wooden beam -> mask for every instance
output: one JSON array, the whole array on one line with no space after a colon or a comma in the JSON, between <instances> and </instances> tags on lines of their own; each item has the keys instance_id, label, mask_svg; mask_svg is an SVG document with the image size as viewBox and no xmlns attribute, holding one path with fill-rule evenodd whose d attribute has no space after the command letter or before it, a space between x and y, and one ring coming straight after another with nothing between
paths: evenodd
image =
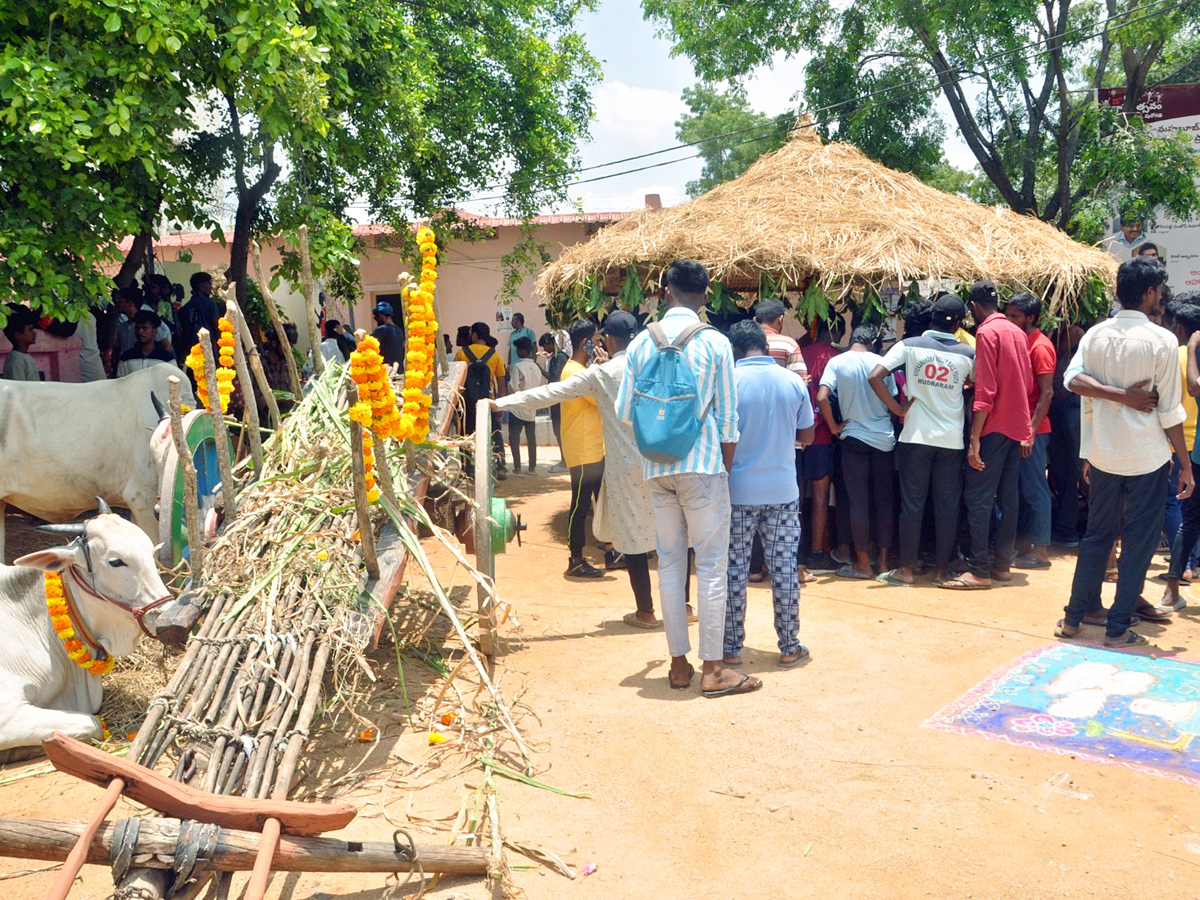
<instances>
[{"instance_id":1,"label":"wooden beam","mask_svg":"<svg viewBox=\"0 0 1200 900\"><path fill-rule=\"evenodd\" d=\"M390 842L350 841L326 837L282 836L272 861L273 871L390 873L411 871L417 866ZM85 822L6 818L0 818L0 856L57 861L65 858L85 826ZM157 869L173 869L181 821L174 818L141 818L134 855L140 866ZM427 873L483 875L488 871L489 854L485 849L418 843L415 847L421 870ZM221 829L211 856L211 865L219 871L251 871L262 840L256 832ZM116 823L105 823L88 850L87 863L109 865Z\"/></svg>"},{"instance_id":2,"label":"wooden beam","mask_svg":"<svg viewBox=\"0 0 1200 900\"><path fill-rule=\"evenodd\" d=\"M43 749L57 770L105 788L116 777L125 781L124 796L166 815L245 830L261 830L269 817L279 819L284 833L312 835L344 828L356 815L356 809L349 804L337 803L312 804L281 800L249 799L216 795L200 791L175 781L154 770L111 755L60 733L56 733L43 742Z\"/></svg>"}]
</instances>

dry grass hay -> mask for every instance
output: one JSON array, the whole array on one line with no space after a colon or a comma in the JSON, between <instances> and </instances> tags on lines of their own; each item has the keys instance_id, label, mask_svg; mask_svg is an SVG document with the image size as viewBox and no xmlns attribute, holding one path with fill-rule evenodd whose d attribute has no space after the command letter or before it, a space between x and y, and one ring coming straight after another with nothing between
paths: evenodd
<instances>
[{"instance_id":1,"label":"dry grass hay","mask_svg":"<svg viewBox=\"0 0 1200 900\"><path fill-rule=\"evenodd\" d=\"M654 276L677 258L693 258L706 265L714 282L757 284L761 272L793 287L813 277L832 298L863 288L942 277L961 283L984 277L1012 290L1033 290L1047 301L1052 312L1068 312L1093 278L1112 286L1118 264L1108 253L1079 243L1051 225L1008 209L984 206L932 188L912 176L886 168L848 144L823 144L812 128L801 123L786 146L757 160L743 175L691 201L667 209L642 209L567 250L537 278L538 295L549 302L614 270L640 268Z\"/></svg>"}]
</instances>

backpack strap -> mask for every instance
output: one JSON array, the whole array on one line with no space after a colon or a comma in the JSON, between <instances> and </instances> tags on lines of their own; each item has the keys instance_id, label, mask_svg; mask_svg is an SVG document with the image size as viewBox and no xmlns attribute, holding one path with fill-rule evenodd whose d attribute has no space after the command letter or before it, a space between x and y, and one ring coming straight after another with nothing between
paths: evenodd
<instances>
[{"instance_id":1,"label":"backpack strap","mask_svg":"<svg viewBox=\"0 0 1200 900\"><path fill-rule=\"evenodd\" d=\"M660 350L668 346L681 349L699 332L713 327L700 321L688 324L679 335L672 341L668 340L660 322L650 323L646 329L650 334L656 346Z\"/></svg>"},{"instance_id":2,"label":"backpack strap","mask_svg":"<svg viewBox=\"0 0 1200 900\"><path fill-rule=\"evenodd\" d=\"M480 357L479 361L486 363L495 353L495 348L489 348L485 354L481 357Z\"/></svg>"},{"instance_id":3,"label":"backpack strap","mask_svg":"<svg viewBox=\"0 0 1200 900\"><path fill-rule=\"evenodd\" d=\"M470 363L480 362L480 359L474 355L469 346L465 346L463 349L464 354Z\"/></svg>"},{"instance_id":4,"label":"backpack strap","mask_svg":"<svg viewBox=\"0 0 1200 900\"><path fill-rule=\"evenodd\" d=\"M682 331L671 344L676 348L681 349L698 333L704 330L710 329L712 326L702 322L694 322L685 327Z\"/></svg>"}]
</instances>

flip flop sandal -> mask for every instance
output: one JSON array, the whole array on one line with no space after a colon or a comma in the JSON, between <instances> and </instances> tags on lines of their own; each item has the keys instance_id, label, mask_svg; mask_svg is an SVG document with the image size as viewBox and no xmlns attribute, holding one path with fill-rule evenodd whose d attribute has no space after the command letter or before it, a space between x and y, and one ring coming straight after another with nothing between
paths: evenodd
<instances>
[{"instance_id":1,"label":"flip flop sandal","mask_svg":"<svg viewBox=\"0 0 1200 900\"><path fill-rule=\"evenodd\" d=\"M1081 624L1092 625L1103 627L1107 625L1107 612L1099 616L1092 616L1086 615L1081 619Z\"/></svg>"},{"instance_id":2,"label":"flip flop sandal","mask_svg":"<svg viewBox=\"0 0 1200 900\"><path fill-rule=\"evenodd\" d=\"M805 662L811 658L810 652L807 647L801 646L794 658L785 659L782 655L777 663L778 667L787 669L798 666Z\"/></svg>"},{"instance_id":3,"label":"flip flop sandal","mask_svg":"<svg viewBox=\"0 0 1200 900\"><path fill-rule=\"evenodd\" d=\"M687 683L679 684L674 681L668 672L668 681L671 689L680 690L684 690L690 687L691 681L695 674L695 670L694 666L689 665L688 670L688 676Z\"/></svg>"},{"instance_id":4,"label":"flip flop sandal","mask_svg":"<svg viewBox=\"0 0 1200 900\"><path fill-rule=\"evenodd\" d=\"M1164 621L1173 619L1172 611L1155 606L1147 602L1143 605L1136 605L1135 612L1140 619L1147 621Z\"/></svg>"},{"instance_id":5,"label":"flip flop sandal","mask_svg":"<svg viewBox=\"0 0 1200 900\"><path fill-rule=\"evenodd\" d=\"M938 583L938 587L943 589L963 591L974 590L985 590L990 588L990 585L981 585L965 581L960 577L955 577L943 582Z\"/></svg>"},{"instance_id":6,"label":"flip flop sandal","mask_svg":"<svg viewBox=\"0 0 1200 900\"><path fill-rule=\"evenodd\" d=\"M1147 645L1150 643L1146 637L1130 630L1126 630L1122 635L1115 638L1106 637L1104 641L1104 646L1111 648L1123 648Z\"/></svg>"},{"instance_id":7,"label":"flip flop sandal","mask_svg":"<svg viewBox=\"0 0 1200 900\"><path fill-rule=\"evenodd\" d=\"M721 663L724 667L736 669L740 668L744 665L743 660L739 657L734 661L730 662L727 658L723 657Z\"/></svg>"},{"instance_id":8,"label":"flip flop sandal","mask_svg":"<svg viewBox=\"0 0 1200 900\"><path fill-rule=\"evenodd\" d=\"M1018 557L1013 561L1012 566L1019 569L1044 569L1052 567L1050 562L1031 555L1023 555Z\"/></svg>"},{"instance_id":9,"label":"flip flop sandal","mask_svg":"<svg viewBox=\"0 0 1200 900\"><path fill-rule=\"evenodd\" d=\"M1117 583L1118 579L1118 569L1114 568L1107 569L1103 580L1107 583Z\"/></svg>"},{"instance_id":10,"label":"flip flop sandal","mask_svg":"<svg viewBox=\"0 0 1200 900\"><path fill-rule=\"evenodd\" d=\"M815 583L818 579L817 576L806 570L801 570L799 574L799 579L801 584Z\"/></svg>"},{"instance_id":11,"label":"flip flop sandal","mask_svg":"<svg viewBox=\"0 0 1200 900\"><path fill-rule=\"evenodd\" d=\"M851 566L847 564L838 568L835 573L837 577L864 580L870 580L874 577L869 574L860 573Z\"/></svg>"},{"instance_id":12,"label":"flip flop sandal","mask_svg":"<svg viewBox=\"0 0 1200 900\"><path fill-rule=\"evenodd\" d=\"M637 618L636 613L630 612L623 616L623 623L634 628L646 630L655 630L663 626L659 620L654 623L647 623Z\"/></svg>"},{"instance_id":13,"label":"flip flop sandal","mask_svg":"<svg viewBox=\"0 0 1200 900\"><path fill-rule=\"evenodd\" d=\"M707 690L701 691L706 698L715 698L732 695L750 693L756 691L762 687L763 682L748 675L743 675L737 684L727 688L715 690Z\"/></svg>"},{"instance_id":14,"label":"flip flop sandal","mask_svg":"<svg viewBox=\"0 0 1200 900\"><path fill-rule=\"evenodd\" d=\"M1014 579L1011 571L1007 570L989 569L989 577L994 581L1002 583L1009 583Z\"/></svg>"},{"instance_id":15,"label":"flip flop sandal","mask_svg":"<svg viewBox=\"0 0 1200 900\"><path fill-rule=\"evenodd\" d=\"M1056 637L1067 639L1073 639L1079 635L1080 626L1075 626L1073 631L1069 634L1064 630L1068 627L1065 622L1065 619L1060 619L1057 623L1054 633Z\"/></svg>"},{"instance_id":16,"label":"flip flop sandal","mask_svg":"<svg viewBox=\"0 0 1200 900\"><path fill-rule=\"evenodd\" d=\"M892 569L880 574L876 577L876 581L893 586L906 587L910 588L917 586L912 582L905 582L895 577L896 570Z\"/></svg>"},{"instance_id":17,"label":"flip flop sandal","mask_svg":"<svg viewBox=\"0 0 1200 900\"><path fill-rule=\"evenodd\" d=\"M1164 581L1168 581L1169 577L1167 572L1162 572L1154 576L1157 580ZM1191 584L1192 579L1182 576L1177 580L1181 584Z\"/></svg>"}]
</instances>

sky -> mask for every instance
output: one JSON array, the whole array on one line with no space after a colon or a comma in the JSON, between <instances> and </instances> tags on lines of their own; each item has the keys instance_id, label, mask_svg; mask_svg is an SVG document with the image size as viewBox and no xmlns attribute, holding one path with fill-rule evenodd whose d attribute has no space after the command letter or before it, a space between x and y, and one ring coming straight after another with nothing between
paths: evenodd
<instances>
[{"instance_id":1,"label":"sky","mask_svg":"<svg viewBox=\"0 0 1200 900\"><path fill-rule=\"evenodd\" d=\"M602 0L596 11L580 16L579 26L593 55L601 62L602 80L593 87L594 116L589 140L579 147L581 168L598 167L607 163L676 146L675 122L687 109L681 98L683 89L698 82L688 57L671 57L671 42L657 35L657 24L643 20L640 0ZM659 194L665 207L687 200L686 183L699 177L702 166L689 147L649 158L581 172L577 179L586 180L673 160L681 161L625 175L575 184L569 188L570 202L548 212L565 212L577 207L589 212L633 210L644 205L646 194ZM757 110L772 115L796 108L803 81L803 61L776 57L772 66L756 72L745 84L748 102ZM959 139L949 141L946 148L949 161L968 169L975 162ZM460 205L473 212L498 212L491 206L467 202ZM947 108L942 110L943 117L951 123Z\"/></svg>"}]
</instances>

